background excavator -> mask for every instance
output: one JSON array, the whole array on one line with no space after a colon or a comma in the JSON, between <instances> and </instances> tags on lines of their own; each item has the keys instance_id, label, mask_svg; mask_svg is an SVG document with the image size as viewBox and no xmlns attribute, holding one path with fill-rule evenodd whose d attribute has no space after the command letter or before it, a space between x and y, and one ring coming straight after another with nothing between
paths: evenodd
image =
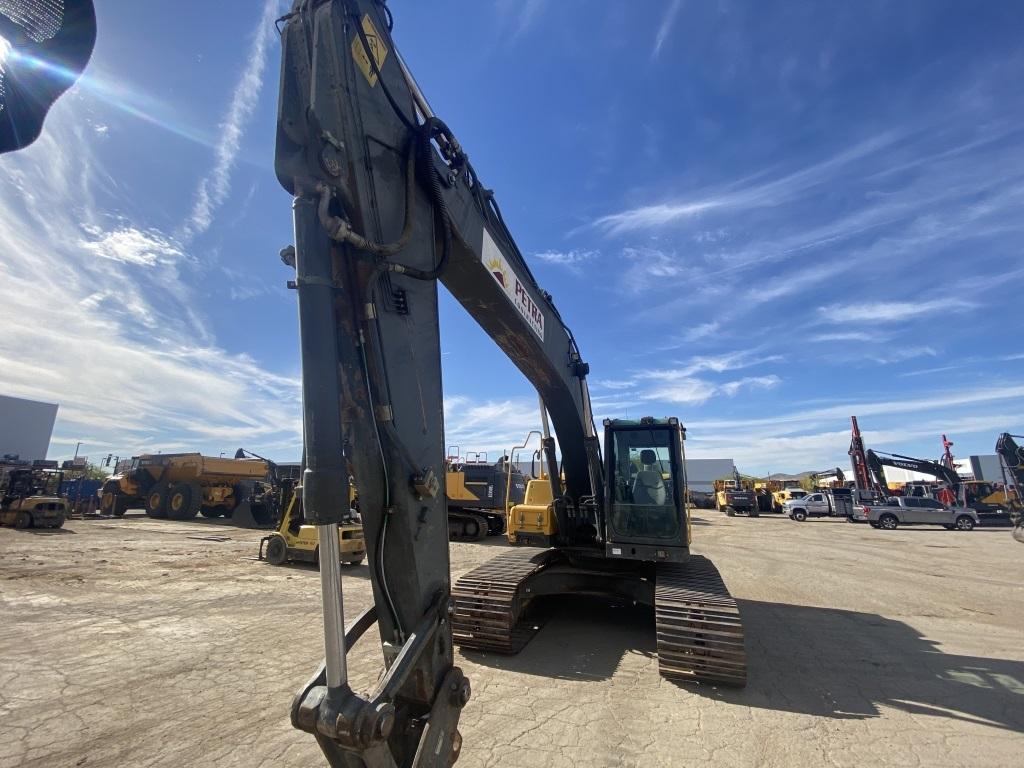
<instances>
[{"instance_id":1,"label":"background excavator","mask_svg":"<svg viewBox=\"0 0 1024 768\"><path fill-rule=\"evenodd\" d=\"M446 489L448 512L449 538L454 541L473 541L505 533L507 509L524 501L526 489L526 478L517 466L505 455L492 463L486 453L469 453L462 457L457 446L450 446L446 458Z\"/></svg>"},{"instance_id":2,"label":"background excavator","mask_svg":"<svg viewBox=\"0 0 1024 768\"><path fill-rule=\"evenodd\" d=\"M884 469L885 465L932 476L945 485L940 490L941 496L936 496L939 500L948 505L961 502L960 493L962 481L957 473L939 462L867 449L866 454L868 468L876 483L888 489Z\"/></svg>"},{"instance_id":3,"label":"background excavator","mask_svg":"<svg viewBox=\"0 0 1024 768\"><path fill-rule=\"evenodd\" d=\"M808 481L812 489L846 487L846 477L843 471L839 466L834 468L812 473L808 476Z\"/></svg>"},{"instance_id":4,"label":"background excavator","mask_svg":"<svg viewBox=\"0 0 1024 768\"><path fill-rule=\"evenodd\" d=\"M298 0L278 22L282 48L275 168L280 183L293 197L294 247L281 254L294 269L299 312L305 454L302 499L306 521L317 526L326 659L292 701L292 724L314 736L331 766L446 766L457 760L461 745L457 719L470 697L470 683L453 663L453 637L465 645L515 652L530 636L524 621L535 597L554 594L602 594L655 606L659 667L666 677L743 684L746 660L738 609L711 561L691 554L684 457L684 428L676 418L604 421L603 452L591 411L587 381L589 369L550 296L539 287L506 226L494 196L482 183L455 135L435 114L393 45L391 12L382 0ZM469 573L450 589L444 475L443 419L437 285L442 283L537 389L559 442L546 428L543 443L550 498L524 513L521 542L543 548L516 549ZM375 604L344 627L338 527L348 513L349 463L358 485ZM372 693L359 695L348 686L346 651L376 622L386 669ZM55 95L46 94L29 113L40 123ZM16 130L0 151L27 143ZM14 33L28 29L2 6ZM13 7L32 10L38 4L14 0Z\"/></svg>"}]
</instances>

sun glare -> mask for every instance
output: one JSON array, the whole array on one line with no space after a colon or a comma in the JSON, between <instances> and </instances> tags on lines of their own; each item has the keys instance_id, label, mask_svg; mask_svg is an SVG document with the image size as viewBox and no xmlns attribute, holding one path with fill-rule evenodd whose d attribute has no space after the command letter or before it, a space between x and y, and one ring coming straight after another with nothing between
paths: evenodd
<instances>
[{"instance_id":1,"label":"sun glare","mask_svg":"<svg viewBox=\"0 0 1024 768\"><path fill-rule=\"evenodd\" d=\"M11 45L7 39L0 34L0 71L2 71L8 56L11 49Z\"/></svg>"}]
</instances>

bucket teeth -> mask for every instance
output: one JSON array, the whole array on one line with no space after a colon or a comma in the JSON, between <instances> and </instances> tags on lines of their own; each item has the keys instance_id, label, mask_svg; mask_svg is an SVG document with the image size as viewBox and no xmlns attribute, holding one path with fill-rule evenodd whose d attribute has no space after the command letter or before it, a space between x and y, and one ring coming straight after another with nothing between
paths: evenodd
<instances>
[{"instance_id":1,"label":"bucket teeth","mask_svg":"<svg viewBox=\"0 0 1024 768\"><path fill-rule=\"evenodd\" d=\"M658 659L662 676L673 680L709 682L743 687L746 683L746 657L742 624L736 602L730 595L718 571L710 561L701 556L691 556L686 564L663 563L658 565L655 595L655 605Z\"/></svg>"}]
</instances>

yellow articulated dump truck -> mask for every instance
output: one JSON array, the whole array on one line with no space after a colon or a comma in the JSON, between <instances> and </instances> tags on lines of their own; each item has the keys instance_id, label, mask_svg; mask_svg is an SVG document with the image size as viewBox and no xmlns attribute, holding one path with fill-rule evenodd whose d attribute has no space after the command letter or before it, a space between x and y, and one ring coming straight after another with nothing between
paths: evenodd
<instances>
[{"instance_id":1,"label":"yellow articulated dump truck","mask_svg":"<svg viewBox=\"0 0 1024 768\"><path fill-rule=\"evenodd\" d=\"M210 457L195 453L176 454L146 454L133 458L128 469L107 479L100 491L100 506L103 513L121 517L127 509L143 507L149 517L179 520L191 519L200 513L206 517L231 516L234 523L251 527L273 523L273 512L262 505L249 503L251 499L264 497L271 483L269 462L261 459Z\"/></svg>"}]
</instances>

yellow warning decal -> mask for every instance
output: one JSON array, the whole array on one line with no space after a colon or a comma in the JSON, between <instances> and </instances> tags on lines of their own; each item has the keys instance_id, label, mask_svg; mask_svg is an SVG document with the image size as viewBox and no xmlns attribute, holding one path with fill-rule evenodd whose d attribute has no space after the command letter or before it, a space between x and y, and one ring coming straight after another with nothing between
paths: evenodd
<instances>
[{"instance_id":1,"label":"yellow warning decal","mask_svg":"<svg viewBox=\"0 0 1024 768\"><path fill-rule=\"evenodd\" d=\"M362 28L369 46L373 55L377 70L382 71L384 62L388 54L388 50L367 13L362 20ZM351 45L352 56L372 88L376 85L378 78L372 66L361 39L356 32Z\"/></svg>"}]
</instances>

